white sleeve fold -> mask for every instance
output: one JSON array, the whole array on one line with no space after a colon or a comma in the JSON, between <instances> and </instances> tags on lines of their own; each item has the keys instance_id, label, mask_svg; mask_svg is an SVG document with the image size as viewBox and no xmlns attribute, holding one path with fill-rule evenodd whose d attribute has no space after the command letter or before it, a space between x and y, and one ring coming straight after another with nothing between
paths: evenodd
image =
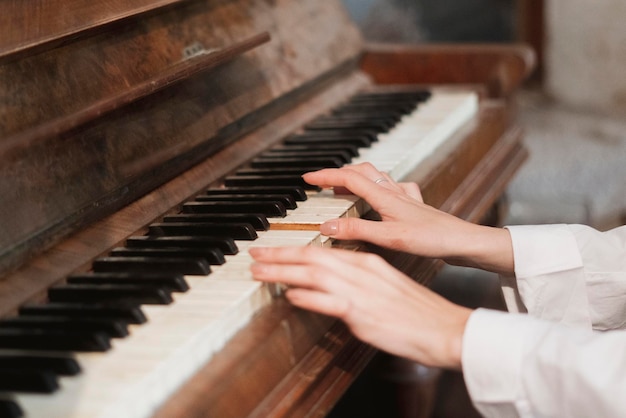
<instances>
[{"instance_id":1,"label":"white sleeve fold","mask_svg":"<svg viewBox=\"0 0 626 418\"><path fill-rule=\"evenodd\" d=\"M601 232L583 225L539 225L535 226L508 226L513 246L515 266L515 277L502 278L503 293L510 312L527 312L534 317L554 322L603 330L624 328L626 324L626 227L617 228L607 232Z\"/></svg>"},{"instance_id":2,"label":"white sleeve fold","mask_svg":"<svg viewBox=\"0 0 626 418\"><path fill-rule=\"evenodd\" d=\"M466 328L463 343L463 370L467 388L476 408L486 417L581 417L600 416L609 418L626 416L626 335L624 331L601 333L538 320L527 315L508 314L480 309L472 313Z\"/></svg>"}]
</instances>

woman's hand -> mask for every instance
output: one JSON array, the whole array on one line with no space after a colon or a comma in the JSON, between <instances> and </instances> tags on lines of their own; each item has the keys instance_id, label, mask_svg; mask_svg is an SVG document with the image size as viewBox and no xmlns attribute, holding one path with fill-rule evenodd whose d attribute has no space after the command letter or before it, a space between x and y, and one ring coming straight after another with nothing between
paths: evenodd
<instances>
[{"instance_id":1,"label":"woman's hand","mask_svg":"<svg viewBox=\"0 0 626 418\"><path fill-rule=\"evenodd\" d=\"M287 248L251 248L250 253L257 262L251 267L255 279L267 282L282 283L289 286L285 296L296 306L339 318L344 321L356 337L392 354L409 358L426 365L460 369L463 330L471 311L455 305L416 283L392 267L377 255L334 249L326 249L311 247L291 247Z\"/></svg>"},{"instance_id":2,"label":"woman's hand","mask_svg":"<svg viewBox=\"0 0 626 418\"><path fill-rule=\"evenodd\" d=\"M336 169L327 169L305 174L304 179L309 183L325 188L334 187L336 192L341 193L348 191L364 199L380 215L382 222L353 218L336 219L323 224L319 230L324 234L339 239L352 239L366 241L385 247L428 257L445 259L448 263L477 267L501 273L511 273L513 269L513 261L512 248L508 231L498 228L491 228L470 223L436 209L423 203L418 186L412 183L397 183L368 163Z\"/></svg>"}]
</instances>

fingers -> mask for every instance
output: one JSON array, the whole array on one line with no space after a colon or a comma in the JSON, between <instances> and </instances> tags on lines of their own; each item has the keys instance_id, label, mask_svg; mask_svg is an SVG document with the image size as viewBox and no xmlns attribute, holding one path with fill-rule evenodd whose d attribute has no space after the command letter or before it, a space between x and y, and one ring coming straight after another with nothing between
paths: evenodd
<instances>
[{"instance_id":1,"label":"fingers","mask_svg":"<svg viewBox=\"0 0 626 418\"><path fill-rule=\"evenodd\" d=\"M378 185L374 182L376 178L373 179L364 175L360 172L355 170L351 167L337 169L326 169L315 172L308 173L303 176L304 180L311 184L326 188L333 187L336 189L341 188L349 190L352 193L364 199L375 209L378 204L388 198L393 191L388 188L379 185L388 183L379 183ZM381 177L382 173L377 176Z\"/></svg>"},{"instance_id":2,"label":"fingers","mask_svg":"<svg viewBox=\"0 0 626 418\"><path fill-rule=\"evenodd\" d=\"M353 302L360 299L364 300L372 296L387 293L390 287L394 287L394 279L390 282L383 278L396 278L399 273L377 255L334 249L326 249L311 247L268 247L264 248L251 248L250 253L256 261L251 267L254 279L270 283L280 283L289 286L286 295L291 302L299 307L334 316L344 320L353 312Z\"/></svg>"},{"instance_id":3,"label":"fingers","mask_svg":"<svg viewBox=\"0 0 626 418\"><path fill-rule=\"evenodd\" d=\"M249 250L256 263L250 266L255 279L270 282L276 282L303 288L337 292L346 290L344 284L350 284L362 277L365 273L362 266L366 264L363 260L364 255L342 250L331 250L313 247L294 247L268 248L253 248ZM336 280L339 276L342 280Z\"/></svg>"},{"instance_id":4,"label":"fingers","mask_svg":"<svg viewBox=\"0 0 626 418\"><path fill-rule=\"evenodd\" d=\"M257 262L252 268L255 279L270 282L282 282L291 286L286 292L287 299L295 306L341 319L356 337L385 351L433 366L460 367L462 334L471 311L456 306L413 281L375 255L338 250L309 247L295 247L269 248L250 248L250 253Z\"/></svg>"},{"instance_id":5,"label":"fingers","mask_svg":"<svg viewBox=\"0 0 626 418\"><path fill-rule=\"evenodd\" d=\"M411 251L410 244L411 243L409 227L401 222L387 221L372 221L356 218L342 218L330 220L320 226L320 232L324 235L329 236L335 239L346 240L354 240L365 241L380 246L402 251Z\"/></svg>"},{"instance_id":6,"label":"fingers","mask_svg":"<svg viewBox=\"0 0 626 418\"><path fill-rule=\"evenodd\" d=\"M403 193L416 200L421 203L424 203L420 188L419 187L416 183L398 183L398 186L402 189Z\"/></svg>"},{"instance_id":7,"label":"fingers","mask_svg":"<svg viewBox=\"0 0 626 418\"><path fill-rule=\"evenodd\" d=\"M378 171L371 163L362 163L343 167L339 169L328 169L320 170L316 172L306 173L303 177L308 183L325 188L333 187L337 194L353 193L365 199L371 204L375 205L376 202L370 201L380 195L381 188L407 195L423 203L423 201L419 187L413 183L398 183L386 173Z\"/></svg>"},{"instance_id":8,"label":"fingers","mask_svg":"<svg viewBox=\"0 0 626 418\"><path fill-rule=\"evenodd\" d=\"M361 164L348 165L338 169L324 169L314 172L304 174L303 176L307 182L325 188L335 187L342 184L337 184L337 181L343 182L348 177L355 175L369 180L369 182L375 182L380 179L384 179L386 181L394 181L385 173L383 173L378 170L370 163L359 163Z\"/></svg>"},{"instance_id":9,"label":"fingers","mask_svg":"<svg viewBox=\"0 0 626 418\"><path fill-rule=\"evenodd\" d=\"M322 314L340 318L344 318L348 316L350 311L351 305L350 301L346 298L336 295L305 289L289 289L286 293L286 297L292 304L301 308L317 312Z\"/></svg>"},{"instance_id":10,"label":"fingers","mask_svg":"<svg viewBox=\"0 0 626 418\"><path fill-rule=\"evenodd\" d=\"M330 220L324 223L320 226L320 231L323 235L330 236L337 239L352 240L359 240L368 241L377 244L379 243L374 241L377 237L382 238L388 235L389 224L375 221L364 220L359 218L342 218Z\"/></svg>"}]
</instances>

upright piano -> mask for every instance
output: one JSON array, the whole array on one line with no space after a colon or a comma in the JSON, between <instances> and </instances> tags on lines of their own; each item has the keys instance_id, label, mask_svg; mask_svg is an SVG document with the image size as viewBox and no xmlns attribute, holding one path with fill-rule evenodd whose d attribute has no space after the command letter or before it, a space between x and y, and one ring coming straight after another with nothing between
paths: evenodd
<instances>
[{"instance_id":1,"label":"upright piano","mask_svg":"<svg viewBox=\"0 0 626 418\"><path fill-rule=\"evenodd\" d=\"M367 205L355 198L309 188L299 177L305 171L370 160L399 180L419 182L427 203L472 221L481 221L492 209L526 155L515 119L514 93L533 66L533 53L522 45L374 45L365 43L338 0L265 1L261 0L0 0L0 409L0 416L55 417L277 417L322 416L329 412L377 351L355 339L340 321L292 308L276 289L250 280L248 247L256 245L322 245L377 252L419 282L427 284L442 263L352 242L335 242L319 235L319 223L336 216L369 216Z\"/></svg>"}]
</instances>

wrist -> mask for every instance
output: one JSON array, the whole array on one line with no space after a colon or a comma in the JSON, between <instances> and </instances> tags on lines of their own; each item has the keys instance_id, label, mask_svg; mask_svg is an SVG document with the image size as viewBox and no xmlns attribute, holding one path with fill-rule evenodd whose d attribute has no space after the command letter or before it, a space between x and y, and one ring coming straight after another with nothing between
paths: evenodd
<instances>
[{"instance_id":1,"label":"wrist","mask_svg":"<svg viewBox=\"0 0 626 418\"><path fill-rule=\"evenodd\" d=\"M491 227L464 222L461 228L458 229L454 242L453 248L450 252L450 256L444 257L446 261L451 264L460 265L477 268L501 274L510 274L514 271L513 252L510 234L507 230L503 228Z\"/></svg>"},{"instance_id":2,"label":"wrist","mask_svg":"<svg viewBox=\"0 0 626 418\"><path fill-rule=\"evenodd\" d=\"M448 333L447 354L445 362L442 366L450 369L461 370L462 366L463 338L468 320L473 311L473 310L464 307L456 306L457 311L453 317L454 319L451 325Z\"/></svg>"}]
</instances>

